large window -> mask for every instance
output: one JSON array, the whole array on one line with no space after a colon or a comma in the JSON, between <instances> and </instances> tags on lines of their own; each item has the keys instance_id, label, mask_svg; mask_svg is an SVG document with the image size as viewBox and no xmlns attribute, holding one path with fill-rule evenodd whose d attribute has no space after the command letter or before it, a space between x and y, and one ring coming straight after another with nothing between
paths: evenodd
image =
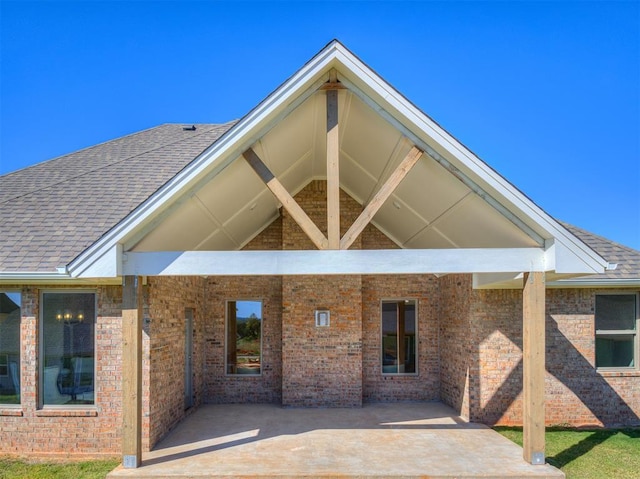
<instances>
[{"instance_id":1,"label":"large window","mask_svg":"<svg viewBox=\"0 0 640 479\"><path fill-rule=\"evenodd\" d=\"M95 364L95 320L96 303L95 294L90 292L46 292L42 294L41 327L41 401L43 405L51 405L94 404Z\"/></svg>"},{"instance_id":2,"label":"large window","mask_svg":"<svg viewBox=\"0 0 640 479\"><path fill-rule=\"evenodd\" d=\"M262 319L262 301L227 301L226 328L226 373L233 375L261 375L261 341Z\"/></svg>"},{"instance_id":3,"label":"large window","mask_svg":"<svg viewBox=\"0 0 640 479\"><path fill-rule=\"evenodd\" d=\"M19 292L0 292L0 404L20 404L20 333L21 311L21 297Z\"/></svg>"},{"instance_id":4,"label":"large window","mask_svg":"<svg viewBox=\"0 0 640 479\"><path fill-rule=\"evenodd\" d=\"M596 296L595 307L596 349L596 368L637 368L638 360L638 296L634 294L604 294Z\"/></svg>"},{"instance_id":5,"label":"large window","mask_svg":"<svg viewBox=\"0 0 640 479\"><path fill-rule=\"evenodd\" d=\"M417 370L417 335L416 300L396 300L394 301L383 301L381 306L382 330L382 373L387 374L415 374Z\"/></svg>"}]
</instances>

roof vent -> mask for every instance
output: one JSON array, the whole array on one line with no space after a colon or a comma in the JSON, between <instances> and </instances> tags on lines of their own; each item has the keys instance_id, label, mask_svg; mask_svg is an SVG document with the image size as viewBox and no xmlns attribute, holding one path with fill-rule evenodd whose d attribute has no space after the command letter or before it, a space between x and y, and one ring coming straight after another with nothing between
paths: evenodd
<instances>
[{"instance_id":1,"label":"roof vent","mask_svg":"<svg viewBox=\"0 0 640 479\"><path fill-rule=\"evenodd\" d=\"M196 126L194 125L186 125L185 127L184 125L182 129L185 131L194 131L196 130Z\"/></svg>"}]
</instances>

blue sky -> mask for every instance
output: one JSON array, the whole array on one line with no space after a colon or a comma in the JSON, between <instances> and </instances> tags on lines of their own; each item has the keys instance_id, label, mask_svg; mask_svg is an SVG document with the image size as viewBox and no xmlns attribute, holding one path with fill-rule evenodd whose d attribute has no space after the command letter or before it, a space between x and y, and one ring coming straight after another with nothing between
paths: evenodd
<instances>
[{"instance_id":1,"label":"blue sky","mask_svg":"<svg viewBox=\"0 0 640 479\"><path fill-rule=\"evenodd\" d=\"M0 174L162 123L222 122L241 117L335 37L440 124L554 217L640 250L640 2L178 2L56 2L0 1Z\"/></svg>"}]
</instances>

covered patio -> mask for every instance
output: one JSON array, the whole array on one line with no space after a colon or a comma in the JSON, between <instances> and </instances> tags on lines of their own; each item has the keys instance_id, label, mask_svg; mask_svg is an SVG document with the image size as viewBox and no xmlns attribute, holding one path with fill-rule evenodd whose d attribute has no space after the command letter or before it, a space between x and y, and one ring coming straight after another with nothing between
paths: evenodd
<instances>
[{"instance_id":1,"label":"covered patio","mask_svg":"<svg viewBox=\"0 0 640 479\"><path fill-rule=\"evenodd\" d=\"M141 467L127 470L121 466L109 474L108 478L160 478L183 477L197 478L248 477L262 478L339 477L360 478L377 477L412 478L562 478L565 474L548 465L532 465L523 459L522 449L484 425L465 422L450 408L438 402L420 403L368 404L360 408L284 408L274 405L209 405L201 407L186 419L150 452L144 453Z\"/></svg>"}]
</instances>

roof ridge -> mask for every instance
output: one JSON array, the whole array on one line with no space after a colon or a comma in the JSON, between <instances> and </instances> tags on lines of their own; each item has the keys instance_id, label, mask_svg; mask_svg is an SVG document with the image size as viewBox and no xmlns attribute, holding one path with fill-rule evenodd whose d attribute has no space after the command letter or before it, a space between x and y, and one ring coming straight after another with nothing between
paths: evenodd
<instances>
[{"instance_id":1,"label":"roof ridge","mask_svg":"<svg viewBox=\"0 0 640 479\"><path fill-rule=\"evenodd\" d=\"M125 157L77 175L67 177L55 183L48 184L40 188L34 188L20 195L12 197L0 202L1 205L29 195L33 193L51 188L70 180L76 179L112 166L132 159L183 141L189 140L196 136L206 133L218 127L221 127L233 122L228 122L223 124L207 124L210 128L193 134L188 137L169 142L130 156ZM67 154L54 159L59 159L73 154L80 153L98 146L104 145L113 141L117 141L135 135L135 133L104 142L98 145L73 152ZM168 125L179 125L184 123L165 123L138 133L147 132L160 127ZM26 168L34 167L55 160L51 159ZM205 125L197 123L196 125Z\"/></svg>"},{"instance_id":2,"label":"roof ridge","mask_svg":"<svg viewBox=\"0 0 640 479\"><path fill-rule=\"evenodd\" d=\"M45 164L59 160L73 154L81 153L87 151L92 150L101 146L118 141L122 140L129 137L133 137L162 127L166 125L170 125L170 123L163 123L158 125L123 135L115 138L109 139L99 143L81 148L71 152L64 153L55 157L30 165L24 167L14 171L12 171L0 176L0 178L7 177L32 168L38 167Z\"/></svg>"}]
</instances>

